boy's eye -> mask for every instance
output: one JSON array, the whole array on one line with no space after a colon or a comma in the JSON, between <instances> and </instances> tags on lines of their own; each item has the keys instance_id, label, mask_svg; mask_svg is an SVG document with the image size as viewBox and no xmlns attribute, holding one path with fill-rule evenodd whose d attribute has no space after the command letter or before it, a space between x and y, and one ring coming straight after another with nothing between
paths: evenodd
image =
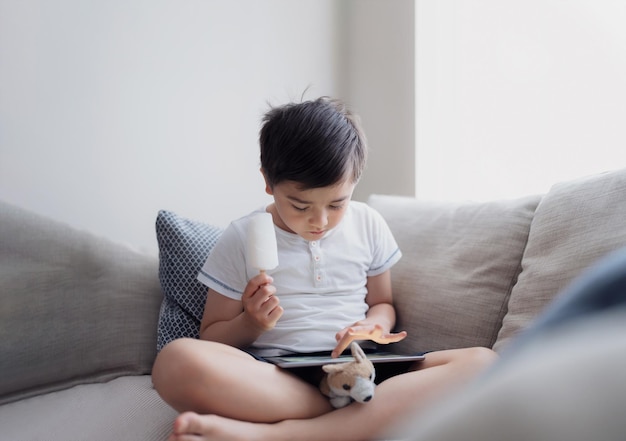
<instances>
[{"instance_id":1,"label":"boy's eye","mask_svg":"<svg viewBox=\"0 0 626 441\"><path fill-rule=\"evenodd\" d=\"M330 209L335 211L343 209L343 205L329 205L329 207ZM308 210L309 207L302 207L294 205L292 205L293 208L298 211L303 212L307 210Z\"/></svg>"}]
</instances>

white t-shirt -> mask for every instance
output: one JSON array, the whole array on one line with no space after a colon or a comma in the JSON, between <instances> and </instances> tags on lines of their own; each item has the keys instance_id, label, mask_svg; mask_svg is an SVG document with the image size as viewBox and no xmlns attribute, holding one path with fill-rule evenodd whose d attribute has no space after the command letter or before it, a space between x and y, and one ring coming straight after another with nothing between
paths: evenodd
<instances>
[{"instance_id":1,"label":"white t-shirt","mask_svg":"<svg viewBox=\"0 0 626 441\"><path fill-rule=\"evenodd\" d=\"M266 356L288 352L306 352L331 351L336 345L335 334L342 329L365 317L368 307L365 301L367 277L380 274L391 268L401 257L401 252L386 223L380 214L364 203L351 201L341 222L318 241L307 241L296 234L287 232L275 226L277 241L279 266L266 272L273 277L277 295L284 312L274 328L261 335L254 343L250 349L259 355ZM223 295L239 301L248 281L259 272L248 265L245 252L247 228L250 216L265 211L264 207L251 214L232 222L224 231L199 273L198 280L210 288Z\"/></svg>"}]
</instances>

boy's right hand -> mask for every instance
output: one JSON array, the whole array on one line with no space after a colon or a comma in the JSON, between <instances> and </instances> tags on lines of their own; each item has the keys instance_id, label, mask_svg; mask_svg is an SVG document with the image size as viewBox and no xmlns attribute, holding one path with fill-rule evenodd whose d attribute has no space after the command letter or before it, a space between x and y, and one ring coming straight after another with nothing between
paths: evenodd
<instances>
[{"instance_id":1,"label":"boy's right hand","mask_svg":"<svg viewBox=\"0 0 626 441\"><path fill-rule=\"evenodd\" d=\"M244 313L250 324L262 331L266 331L272 329L283 314L283 309L279 304L279 299L275 294L277 289L272 285L273 279L268 275L264 273L260 273L249 281L244 291L242 298Z\"/></svg>"}]
</instances>

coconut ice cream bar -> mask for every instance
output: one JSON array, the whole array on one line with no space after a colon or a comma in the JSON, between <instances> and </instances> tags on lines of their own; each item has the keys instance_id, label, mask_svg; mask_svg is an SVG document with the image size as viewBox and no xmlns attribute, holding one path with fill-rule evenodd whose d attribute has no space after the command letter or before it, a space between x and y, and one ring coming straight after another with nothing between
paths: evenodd
<instances>
[{"instance_id":1,"label":"coconut ice cream bar","mask_svg":"<svg viewBox=\"0 0 626 441\"><path fill-rule=\"evenodd\" d=\"M271 213L260 213L251 217L248 227L247 247L246 251L248 264L261 272L273 269L278 266L277 244L275 231Z\"/></svg>"}]
</instances>

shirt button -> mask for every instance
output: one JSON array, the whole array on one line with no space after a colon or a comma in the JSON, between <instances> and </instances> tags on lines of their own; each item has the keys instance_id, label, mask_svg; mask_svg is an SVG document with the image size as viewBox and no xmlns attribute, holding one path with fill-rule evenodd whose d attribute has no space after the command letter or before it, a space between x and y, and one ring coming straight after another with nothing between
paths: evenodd
<instances>
[{"instance_id":1,"label":"shirt button","mask_svg":"<svg viewBox=\"0 0 626 441\"><path fill-rule=\"evenodd\" d=\"M320 261L320 256L315 256L315 261Z\"/></svg>"},{"instance_id":2,"label":"shirt button","mask_svg":"<svg viewBox=\"0 0 626 441\"><path fill-rule=\"evenodd\" d=\"M311 244L314 248L315 247L317 243L316 241L312 241Z\"/></svg>"},{"instance_id":3,"label":"shirt button","mask_svg":"<svg viewBox=\"0 0 626 441\"><path fill-rule=\"evenodd\" d=\"M321 275L317 275L317 278L316 276L317 281L321 281Z\"/></svg>"}]
</instances>

